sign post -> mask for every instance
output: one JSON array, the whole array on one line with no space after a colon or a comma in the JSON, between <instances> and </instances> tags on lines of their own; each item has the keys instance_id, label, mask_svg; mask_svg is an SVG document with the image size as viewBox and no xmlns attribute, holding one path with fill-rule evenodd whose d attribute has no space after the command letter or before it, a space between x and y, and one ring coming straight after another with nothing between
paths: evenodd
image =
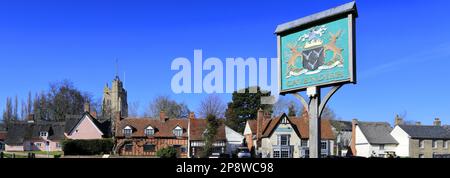
<instances>
[{"instance_id":1,"label":"sign post","mask_svg":"<svg viewBox=\"0 0 450 178\"><path fill-rule=\"evenodd\" d=\"M309 16L294 21L279 25L276 30L279 62L279 86L281 95L292 94L299 99L309 115L309 136L310 158L320 158L321 154L321 115L331 97L345 84L351 83L356 84L355 45L355 18L357 17L356 2L352 2ZM330 91L326 94L324 98L321 97L321 90L327 87L331 87ZM307 100L299 93L306 90Z\"/></svg>"}]
</instances>

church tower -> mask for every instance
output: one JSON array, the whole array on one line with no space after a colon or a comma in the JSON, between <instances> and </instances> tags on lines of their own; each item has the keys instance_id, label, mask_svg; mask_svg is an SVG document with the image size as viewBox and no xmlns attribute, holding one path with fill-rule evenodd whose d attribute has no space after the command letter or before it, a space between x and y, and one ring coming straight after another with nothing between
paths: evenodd
<instances>
[{"instance_id":1,"label":"church tower","mask_svg":"<svg viewBox=\"0 0 450 178\"><path fill-rule=\"evenodd\" d=\"M128 117L128 110L127 95L127 91L123 88L123 84L122 82L116 74L116 76L112 83L112 87L110 89L107 83L104 89L102 104L102 110L103 116L109 118L113 118L115 113L120 113L121 117L124 118Z\"/></svg>"}]
</instances>

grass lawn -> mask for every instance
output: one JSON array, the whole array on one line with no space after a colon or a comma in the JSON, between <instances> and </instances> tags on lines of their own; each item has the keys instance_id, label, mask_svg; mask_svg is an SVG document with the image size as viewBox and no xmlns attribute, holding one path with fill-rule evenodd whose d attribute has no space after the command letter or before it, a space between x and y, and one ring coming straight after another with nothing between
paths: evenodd
<instances>
[{"instance_id":1,"label":"grass lawn","mask_svg":"<svg viewBox=\"0 0 450 178\"><path fill-rule=\"evenodd\" d=\"M5 153L4 154L4 158L13 158L13 154ZM27 158L27 156L17 155L15 155L15 158Z\"/></svg>"},{"instance_id":2,"label":"grass lawn","mask_svg":"<svg viewBox=\"0 0 450 178\"><path fill-rule=\"evenodd\" d=\"M32 153L42 155L47 155L47 151L31 151L29 152L23 152L26 153ZM61 151L56 151L52 152L48 152L49 155L63 155L63 152Z\"/></svg>"}]
</instances>

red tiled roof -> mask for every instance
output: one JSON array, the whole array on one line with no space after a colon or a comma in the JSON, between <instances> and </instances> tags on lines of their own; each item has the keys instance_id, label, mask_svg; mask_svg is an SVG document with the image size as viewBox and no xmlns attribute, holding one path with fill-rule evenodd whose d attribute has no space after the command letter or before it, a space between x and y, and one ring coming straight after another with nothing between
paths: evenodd
<instances>
[{"instance_id":1,"label":"red tiled roof","mask_svg":"<svg viewBox=\"0 0 450 178\"><path fill-rule=\"evenodd\" d=\"M308 139L309 137L309 118L304 115L302 116L304 117L288 117L289 122L290 122L294 129L300 137L300 138L304 139ZM266 119L263 121L262 132L262 137L269 137L273 132L276 128L276 127L279 123L282 117L282 116L271 119ZM330 139L335 139L335 135L332 131L331 122L327 119L321 119L321 138L323 139L332 140ZM256 123L256 119L255 121L249 121L250 127ZM252 131L256 130L256 126L253 126ZM254 122L255 123L250 123L250 122Z\"/></svg>"},{"instance_id":2,"label":"red tiled roof","mask_svg":"<svg viewBox=\"0 0 450 178\"><path fill-rule=\"evenodd\" d=\"M204 140L203 135L204 131L205 132L207 125L207 123L205 119L192 119L190 122L190 140ZM217 133L215 139L218 140L226 140L225 125L223 122L220 122L219 129L218 127Z\"/></svg>"},{"instance_id":3,"label":"red tiled roof","mask_svg":"<svg viewBox=\"0 0 450 178\"><path fill-rule=\"evenodd\" d=\"M145 129L150 126L155 130L154 137L175 137L173 133L173 129L174 129L178 126L183 128L183 138L188 136L187 129L188 131L188 125L189 119L167 119L166 121L162 121L158 119L146 118L126 118L119 122L118 127L116 134L117 137L124 137L123 130L126 126L132 127L133 130L132 137L145 137Z\"/></svg>"}]
</instances>

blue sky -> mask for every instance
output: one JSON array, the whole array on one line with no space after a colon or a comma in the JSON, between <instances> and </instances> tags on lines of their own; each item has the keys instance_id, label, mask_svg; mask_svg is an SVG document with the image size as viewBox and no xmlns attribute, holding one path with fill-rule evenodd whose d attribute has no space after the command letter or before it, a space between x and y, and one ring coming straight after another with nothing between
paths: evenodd
<instances>
[{"instance_id":1,"label":"blue sky","mask_svg":"<svg viewBox=\"0 0 450 178\"><path fill-rule=\"evenodd\" d=\"M273 33L277 25L345 3L350 1L330 0L300 1L240 1L236 0L216 1L115 1L105 0L57 1L44 0L40 1L2 0L0 4L0 91L0 105L2 109L7 96L17 95L24 100L29 90L35 92L46 90L49 82L70 79L81 90L89 92L100 99L104 85L112 80L115 74L115 58L119 59L121 78L126 73L125 86L129 94L129 102L139 102L142 111L156 95L168 95L181 102L186 102L192 110L196 110L200 100L207 95L191 94L176 95L172 93L170 82L176 71L169 70L172 60L178 57L186 57L193 60L193 49L202 49L204 58L211 57L276 57L276 38ZM359 16L357 20L357 61L358 85L345 85L332 99L330 105L341 118L348 120L354 118L370 121L393 121L395 114L407 113L407 120L420 121L425 124L431 124L434 117L440 117L444 124L450 124L449 85L450 34L448 30L450 25L449 1L434 1L430 3L426 1L357 1ZM222 94L221 97L228 102L231 98L229 94Z\"/></svg>"}]
</instances>

